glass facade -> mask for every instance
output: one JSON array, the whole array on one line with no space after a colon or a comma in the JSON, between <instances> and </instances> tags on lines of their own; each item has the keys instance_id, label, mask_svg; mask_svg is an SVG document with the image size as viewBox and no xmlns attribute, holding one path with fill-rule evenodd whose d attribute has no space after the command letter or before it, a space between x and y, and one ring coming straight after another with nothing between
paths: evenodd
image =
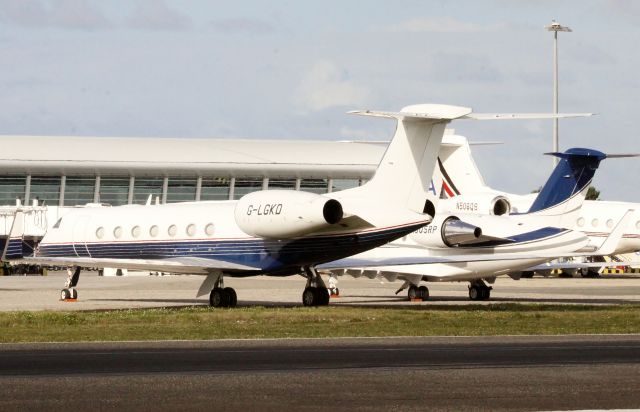
<instances>
[{"instance_id":1,"label":"glass facade","mask_svg":"<svg viewBox=\"0 0 640 412\"><path fill-rule=\"evenodd\" d=\"M327 193L328 183L328 179L301 179L300 190L310 192L321 194L323 193Z\"/></svg>"},{"instance_id":2,"label":"glass facade","mask_svg":"<svg viewBox=\"0 0 640 412\"><path fill-rule=\"evenodd\" d=\"M135 177L133 204L146 204L150 194L152 197L151 202L152 204L156 202L156 197L158 197L161 202L162 197L164 177L153 178L143 177Z\"/></svg>"},{"instance_id":3,"label":"glass facade","mask_svg":"<svg viewBox=\"0 0 640 412\"><path fill-rule=\"evenodd\" d=\"M166 201L168 203L195 201L197 179L195 178L169 177L168 183Z\"/></svg>"},{"instance_id":4,"label":"glass facade","mask_svg":"<svg viewBox=\"0 0 640 412\"><path fill-rule=\"evenodd\" d=\"M16 199L20 199L23 203L25 195L26 176L0 176L0 205L16 205Z\"/></svg>"},{"instance_id":5,"label":"glass facade","mask_svg":"<svg viewBox=\"0 0 640 412\"><path fill-rule=\"evenodd\" d=\"M278 178L270 178L268 184L268 189L286 189L295 190L296 184L296 179Z\"/></svg>"},{"instance_id":6,"label":"glass facade","mask_svg":"<svg viewBox=\"0 0 640 412\"><path fill-rule=\"evenodd\" d=\"M229 200L230 178L226 177L203 177L202 180L201 189L200 200Z\"/></svg>"},{"instance_id":7,"label":"glass facade","mask_svg":"<svg viewBox=\"0 0 640 412\"><path fill-rule=\"evenodd\" d=\"M333 179L332 182L332 192L340 191L359 186L359 179Z\"/></svg>"},{"instance_id":8,"label":"glass facade","mask_svg":"<svg viewBox=\"0 0 640 412\"><path fill-rule=\"evenodd\" d=\"M75 206L93 203L97 177L88 175L74 175L65 177L63 200L64 206ZM99 180L98 202L114 205L113 206L129 204L131 176L101 176ZM38 199L40 205L58 206L60 202L60 193L62 186L62 176L54 176L32 175L30 181L29 200ZM195 201L196 197L198 177L168 177L165 199L167 203ZM0 206L11 206L16 204L16 198L24 203L26 192L27 175L0 175ZM132 203L145 204L151 194L153 204L157 196L162 202L164 177L133 177L133 191L131 195ZM201 178L200 200L228 200L233 179L229 177L219 177L205 176ZM262 190L264 178L260 176L253 177L239 177L234 180L233 198L238 199L250 192ZM300 180L299 190L321 194L328 191L329 178L306 178ZM275 177L268 180L268 189L278 189L295 190L297 178ZM338 191L358 186L361 182L357 179L331 179L332 191Z\"/></svg>"},{"instance_id":9,"label":"glass facade","mask_svg":"<svg viewBox=\"0 0 640 412\"><path fill-rule=\"evenodd\" d=\"M234 199L238 199L247 194L251 192L262 190L263 182L263 177L245 177L243 178L236 178L235 183L234 195Z\"/></svg>"},{"instance_id":10,"label":"glass facade","mask_svg":"<svg viewBox=\"0 0 640 412\"><path fill-rule=\"evenodd\" d=\"M67 176L65 184L64 201L64 205L67 206L83 205L88 203L92 203L94 199L95 183L95 176Z\"/></svg>"},{"instance_id":11,"label":"glass facade","mask_svg":"<svg viewBox=\"0 0 640 412\"><path fill-rule=\"evenodd\" d=\"M61 180L61 176L32 176L30 189L29 204L32 204L34 200L38 200L38 205L59 206L59 201Z\"/></svg>"},{"instance_id":12,"label":"glass facade","mask_svg":"<svg viewBox=\"0 0 640 412\"><path fill-rule=\"evenodd\" d=\"M128 177L101 177L100 181L99 198L99 202L109 204L114 206L128 204L128 197L130 178Z\"/></svg>"}]
</instances>

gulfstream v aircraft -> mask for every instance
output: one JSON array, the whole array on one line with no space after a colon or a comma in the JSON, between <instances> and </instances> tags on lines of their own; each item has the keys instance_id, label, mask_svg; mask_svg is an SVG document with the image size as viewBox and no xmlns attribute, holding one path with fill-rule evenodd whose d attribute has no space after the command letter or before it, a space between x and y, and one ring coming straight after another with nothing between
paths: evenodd
<instances>
[{"instance_id":1,"label":"gulfstream v aircraft","mask_svg":"<svg viewBox=\"0 0 640 412\"><path fill-rule=\"evenodd\" d=\"M607 241L601 244L598 250L588 243L588 239L584 234L567 229L567 225L574 221L583 202L590 183L600 162L608 156L603 153L590 149L570 149L563 153L552 153L561 159L547 182L534 201L528 213L503 216L470 212L438 213L430 224L399 240L382 247L336 262L320 265L319 268L331 270L335 274L365 275L406 281L398 292L408 287L409 298L428 299L429 294L427 286L419 286L421 281L469 281L469 299L489 299L491 289L484 281L492 282L496 276L527 268L551 260L556 257L585 252L604 254L610 253L622 234L622 228L628 224L633 211L628 211L616 222L617 226ZM409 261L421 253L426 258L420 263L410 265ZM394 257L401 264L368 264L377 259L390 263ZM333 270L336 263L341 265L348 261L352 269ZM434 258L429 262L427 256Z\"/></svg>"},{"instance_id":2,"label":"gulfstream v aircraft","mask_svg":"<svg viewBox=\"0 0 640 412\"><path fill-rule=\"evenodd\" d=\"M428 180L423 180L423 176L431 177L445 127L451 120L462 118L476 118L469 108L426 104L406 107L396 115L398 122L396 132L373 178L365 185L340 192L321 195L307 192L275 190L253 192L236 201L219 201L161 205L82 208L65 215L47 232L33 255L22 260L35 264L71 267L69 281L60 294L65 298L77 296L76 286L81 267L140 269L173 273L207 275L197 295L209 294L211 306L234 306L237 300L235 291L223 285L224 276L285 275L302 274L308 278L302 298L304 305L323 305L328 303L328 291L314 267L320 263L335 260L379 246L412 232L431 221L435 207L428 197ZM4 260L22 259L22 216L17 213L4 254Z\"/></svg>"}]
</instances>

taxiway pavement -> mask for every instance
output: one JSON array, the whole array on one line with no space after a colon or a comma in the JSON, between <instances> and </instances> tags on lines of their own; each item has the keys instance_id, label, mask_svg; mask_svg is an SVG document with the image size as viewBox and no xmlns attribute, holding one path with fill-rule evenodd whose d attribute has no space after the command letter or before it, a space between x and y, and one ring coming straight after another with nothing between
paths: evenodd
<instances>
[{"instance_id":1,"label":"taxiway pavement","mask_svg":"<svg viewBox=\"0 0 640 412\"><path fill-rule=\"evenodd\" d=\"M621 336L416 338L278 340L233 340L210 342L174 342L0 345L0 410L171 410L421 410L532 410L636 408L640 406L640 335Z\"/></svg>"}]
</instances>

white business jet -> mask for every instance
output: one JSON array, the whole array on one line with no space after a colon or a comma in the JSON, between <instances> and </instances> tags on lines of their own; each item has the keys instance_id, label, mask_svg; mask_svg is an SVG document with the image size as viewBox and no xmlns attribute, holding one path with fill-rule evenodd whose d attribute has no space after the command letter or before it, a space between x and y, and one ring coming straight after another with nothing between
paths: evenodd
<instances>
[{"instance_id":1,"label":"white business jet","mask_svg":"<svg viewBox=\"0 0 640 412\"><path fill-rule=\"evenodd\" d=\"M329 299L326 287L315 269L317 264L343 258L384 244L412 232L430 222L434 212L434 205L428 198L428 182L421 177L432 175L445 126L453 119L478 117L467 108L454 106L425 104L405 107L399 114L397 130L373 178L363 186L336 193L318 194L299 191L268 190L250 193L236 201L197 202L161 205L134 205L78 209L64 216L47 232L32 256L24 256L22 247L23 215L18 211L3 254L3 260L22 260L33 264L69 267L69 279L61 294L62 298L74 298L81 268L124 268L206 276L198 292L198 297L208 293L211 306L236 306L237 292L223 284L224 276L241 277L259 275L283 276L301 274L308 278L302 297L304 305L326 305Z\"/></svg>"}]
</instances>

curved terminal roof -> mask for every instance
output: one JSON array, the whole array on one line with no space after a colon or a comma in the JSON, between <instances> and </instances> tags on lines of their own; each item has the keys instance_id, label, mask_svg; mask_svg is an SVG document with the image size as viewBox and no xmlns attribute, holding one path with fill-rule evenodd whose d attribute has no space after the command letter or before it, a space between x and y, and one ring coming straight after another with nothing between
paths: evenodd
<instances>
[{"instance_id":1,"label":"curved terminal roof","mask_svg":"<svg viewBox=\"0 0 640 412\"><path fill-rule=\"evenodd\" d=\"M368 177L375 171L388 142L350 142L303 140L260 140L189 138L136 138L45 136L0 136L0 173L65 174L91 174L174 175L184 175L223 174L229 176L251 176L258 175L271 177L286 176L305 177L323 175L336 178L353 178Z\"/></svg>"}]
</instances>

